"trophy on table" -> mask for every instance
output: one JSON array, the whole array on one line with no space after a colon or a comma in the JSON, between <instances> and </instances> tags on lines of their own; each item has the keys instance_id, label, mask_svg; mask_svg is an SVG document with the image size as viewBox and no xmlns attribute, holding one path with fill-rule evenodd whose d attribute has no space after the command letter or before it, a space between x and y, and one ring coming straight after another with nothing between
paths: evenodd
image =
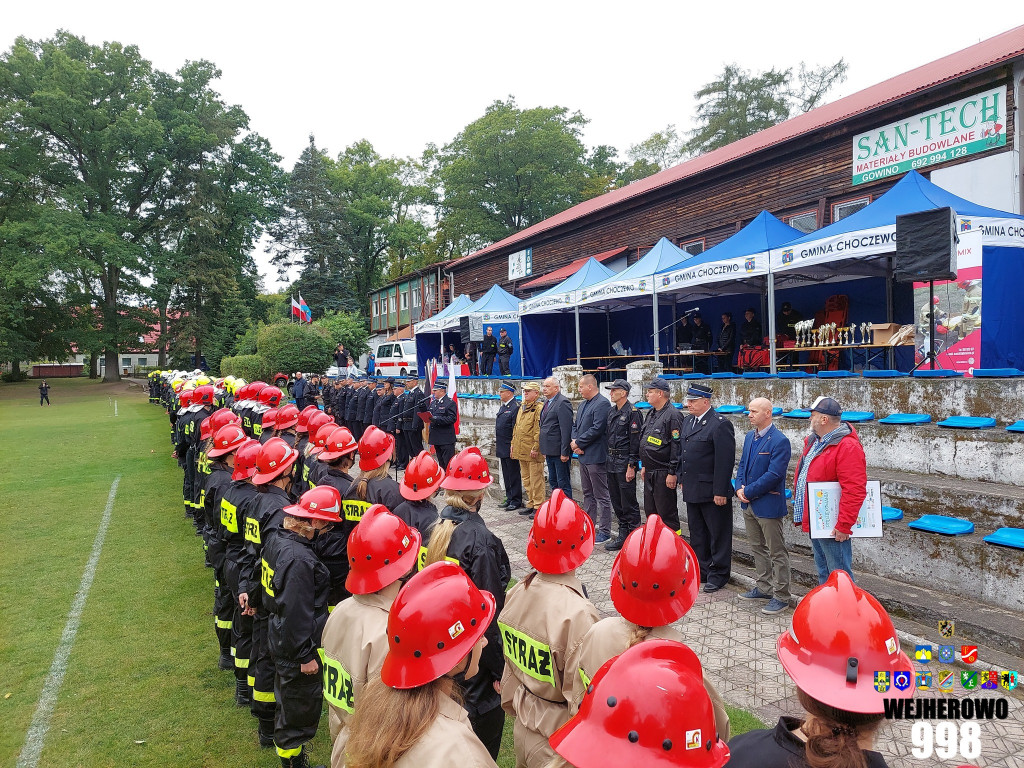
<instances>
[{"instance_id":1,"label":"trophy on table","mask_svg":"<svg viewBox=\"0 0 1024 768\"><path fill-rule=\"evenodd\" d=\"M869 321L866 325L866 329L868 334L866 343L870 345L874 345L874 337L873 324Z\"/></svg>"},{"instance_id":2,"label":"trophy on table","mask_svg":"<svg viewBox=\"0 0 1024 768\"><path fill-rule=\"evenodd\" d=\"M821 334L821 328L816 329L812 328L811 331L811 339L812 341L811 346L816 348L819 344L819 338Z\"/></svg>"}]
</instances>

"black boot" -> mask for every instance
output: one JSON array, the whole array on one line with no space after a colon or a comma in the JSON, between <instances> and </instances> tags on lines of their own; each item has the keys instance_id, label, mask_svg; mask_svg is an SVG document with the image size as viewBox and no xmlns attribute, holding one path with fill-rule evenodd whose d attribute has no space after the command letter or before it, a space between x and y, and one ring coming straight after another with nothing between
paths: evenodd
<instances>
[{"instance_id":1,"label":"black boot","mask_svg":"<svg viewBox=\"0 0 1024 768\"><path fill-rule=\"evenodd\" d=\"M260 747L265 748L270 748L274 747L274 718L260 718L258 722L258 734Z\"/></svg>"},{"instance_id":2,"label":"black boot","mask_svg":"<svg viewBox=\"0 0 1024 768\"><path fill-rule=\"evenodd\" d=\"M311 768L308 758L308 755L303 748L299 755L291 759L290 761L286 758L281 757L282 767L285 768ZM318 765L313 768L327 768L323 765Z\"/></svg>"},{"instance_id":3,"label":"black boot","mask_svg":"<svg viewBox=\"0 0 1024 768\"><path fill-rule=\"evenodd\" d=\"M218 668L225 671L234 670L234 660L230 653L231 652L226 653L222 651L219 658Z\"/></svg>"},{"instance_id":4,"label":"black boot","mask_svg":"<svg viewBox=\"0 0 1024 768\"><path fill-rule=\"evenodd\" d=\"M249 708L251 705L251 689L249 688L245 679L236 679L235 703L237 707Z\"/></svg>"}]
</instances>

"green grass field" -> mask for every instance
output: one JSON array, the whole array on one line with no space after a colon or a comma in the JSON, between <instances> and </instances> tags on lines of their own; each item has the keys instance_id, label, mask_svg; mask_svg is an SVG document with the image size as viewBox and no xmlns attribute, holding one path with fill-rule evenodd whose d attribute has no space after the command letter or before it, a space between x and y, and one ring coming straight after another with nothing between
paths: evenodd
<instances>
[{"instance_id":1,"label":"green grass field","mask_svg":"<svg viewBox=\"0 0 1024 768\"><path fill-rule=\"evenodd\" d=\"M4 573L0 585L0 708L5 726L0 732L0 766L15 766L93 545L114 477L121 476L108 532L39 763L44 768L111 766L266 767L279 765L275 752L258 748L253 717L233 705L233 675L216 669L217 649L212 616L212 572L204 567L201 547L182 511L180 472L169 454L168 421L161 408L148 404L144 390L83 380L54 380L50 407L39 407L35 382L0 385L0 492L7 502L0 529ZM312 745L311 758L324 763L330 758L326 720ZM730 710L734 734L762 725L745 712ZM508 726L500 765L511 766L511 730Z\"/></svg>"}]
</instances>

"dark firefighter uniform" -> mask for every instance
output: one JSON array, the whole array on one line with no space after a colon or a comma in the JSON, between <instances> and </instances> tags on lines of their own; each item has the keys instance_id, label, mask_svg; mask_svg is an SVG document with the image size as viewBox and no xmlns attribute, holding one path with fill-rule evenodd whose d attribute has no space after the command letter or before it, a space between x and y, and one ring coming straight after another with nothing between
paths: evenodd
<instances>
[{"instance_id":1,"label":"dark firefighter uniform","mask_svg":"<svg viewBox=\"0 0 1024 768\"><path fill-rule=\"evenodd\" d=\"M231 481L224 493L220 505L220 516L216 534L223 542L224 554L223 579L220 586L230 593L232 608L231 646L236 680L236 695L241 694L235 701L241 705L250 695L248 679L252 642L252 617L243 615L238 599L241 573L246 553L245 526L248 510L258 495L256 487L246 480Z\"/></svg>"},{"instance_id":2,"label":"dark firefighter uniform","mask_svg":"<svg viewBox=\"0 0 1024 768\"><path fill-rule=\"evenodd\" d=\"M608 411L607 424L608 458L606 464L607 481L612 505L618 522L618 540L622 541L632 530L640 525L640 513L636 485L636 476L630 481L625 480L627 471L630 467L639 475L640 446L643 423L642 413L627 400L620 409L614 406ZM617 379L610 385L614 389L621 389L628 394L630 386L625 380Z\"/></svg>"},{"instance_id":3,"label":"dark firefighter uniform","mask_svg":"<svg viewBox=\"0 0 1024 768\"><path fill-rule=\"evenodd\" d=\"M353 388L350 393L345 405L344 416L344 423L349 429L357 441L361 435L361 424L356 417L358 404L364 389L361 384L358 388Z\"/></svg>"},{"instance_id":4,"label":"dark firefighter uniform","mask_svg":"<svg viewBox=\"0 0 1024 768\"><path fill-rule=\"evenodd\" d=\"M427 410L429 398L419 387L417 377L407 378L406 405L400 417L401 437L406 446L407 463L416 457L423 449L422 433L423 429L423 422L417 414Z\"/></svg>"},{"instance_id":5,"label":"dark firefighter uniform","mask_svg":"<svg viewBox=\"0 0 1024 768\"><path fill-rule=\"evenodd\" d=\"M680 531L680 524L677 503L677 490L668 488L666 478L677 473L683 417L671 403L666 403L661 410L652 410L646 417L640 437L639 454L644 470L644 510L646 515L657 514L672 531ZM669 391L667 382L659 378L653 380L649 388Z\"/></svg>"},{"instance_id":6,"label":"dark firefighter uniform","mask_svg":"<svg viewBox=\"0 0 1024 768\"><path fill-rule=\"evenodd\" d=\"M510 375L510 363L511 357L514 351L514 346L510 338L505 334L500 337L497 348L500 374L504 376Z\"/></svg>"},{"instance_id":7,"label":"dark firefighter uniform","mask_svg":"<svg viewBox=\"0 0 1024 768\"><path fill-rule=\"evenodd\" d=\"M274 663L271 657L267 637L267 612L265 607L262 581L261 558L264 547L279 532L284 517L283 508L293 502L288 494L277 486L267 485L260 491L248 507L245 525L246 552L239 572L239 592L248 594L249 605L255 609L249 671L247 681L252 690L251 712L259 719L260 744L269 747L273 739L276 702L274 691Z\"/></svg>"},{"instance_id":8,"label":"dark firefighter uniform","mask_svg":"<svg viewBox=\"0 0 1024 768\"><path fill-rule=\"evenodd\" d=\"M210 472L205 481L203 508L206 524L207 557L214 570L214 620L221 658L221 668L227 669L235 667L231 656L231 643L234 612L231 593L227 586L224 570L226 549L224 539L216 533L220 525L221 502L231 483L231 470L224 461L214 460L210 463Z\"/></svg>"},{"instance_id":9,"label":"dark firefighter uniform","mask_svg":"<svg viewBox=\"0 0 1024 768\"><path fill-rule=\"evenodd\" d=\"M493 684L501 680L505 665L503 645L497 625L497 618L504 607L505 596L511 575L510 563L501 540L489 530L480 515L446 505L440 514L440 520L452 520L456 525L446 553L446 559L457 561L477 587L494 595L497 604L494 617L485 634L488 642L480 658L478 674L468 680L459 675L455 677L463 691L464 703L475 733L493 756L500 746L504 715L501 705L501 697L495 690Z\"/></svg>"},{"instance_id":10,"label":"dark firefighter uniform","mask_svg":"<svg viewBox=\"0 0 1024 768\"><path fill-rule=\"evenodd\" d=\"M292 760L301 754L303 744L315 736L323 705L321 672L310 675L302 673L299 666L314 660L321 665L318 653L324 626L328 617L327 600L330 578L327 569L314 552L310 540L282 527L264 546L261 558L262 578L265 606L268 616L268 642L276 671L274 693L278 703L273 741L281 760Z\"/></svg>"}]
</instances>

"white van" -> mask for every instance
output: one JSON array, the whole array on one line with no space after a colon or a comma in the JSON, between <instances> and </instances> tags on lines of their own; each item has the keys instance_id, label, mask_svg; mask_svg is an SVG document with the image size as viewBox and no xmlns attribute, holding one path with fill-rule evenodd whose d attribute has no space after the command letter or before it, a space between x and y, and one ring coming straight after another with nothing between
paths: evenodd
<instances>
[{"instance_id":1,"label":"white van","mask_svg":"<svg viewBox=\"0 0 1024 768\"><path fill-rule=\"evenodd\" d=\"M376 353L374 376L404 376L417 371L416 347L414 340L389 342L378 345Z\"/></svg>"}]
</instances>

